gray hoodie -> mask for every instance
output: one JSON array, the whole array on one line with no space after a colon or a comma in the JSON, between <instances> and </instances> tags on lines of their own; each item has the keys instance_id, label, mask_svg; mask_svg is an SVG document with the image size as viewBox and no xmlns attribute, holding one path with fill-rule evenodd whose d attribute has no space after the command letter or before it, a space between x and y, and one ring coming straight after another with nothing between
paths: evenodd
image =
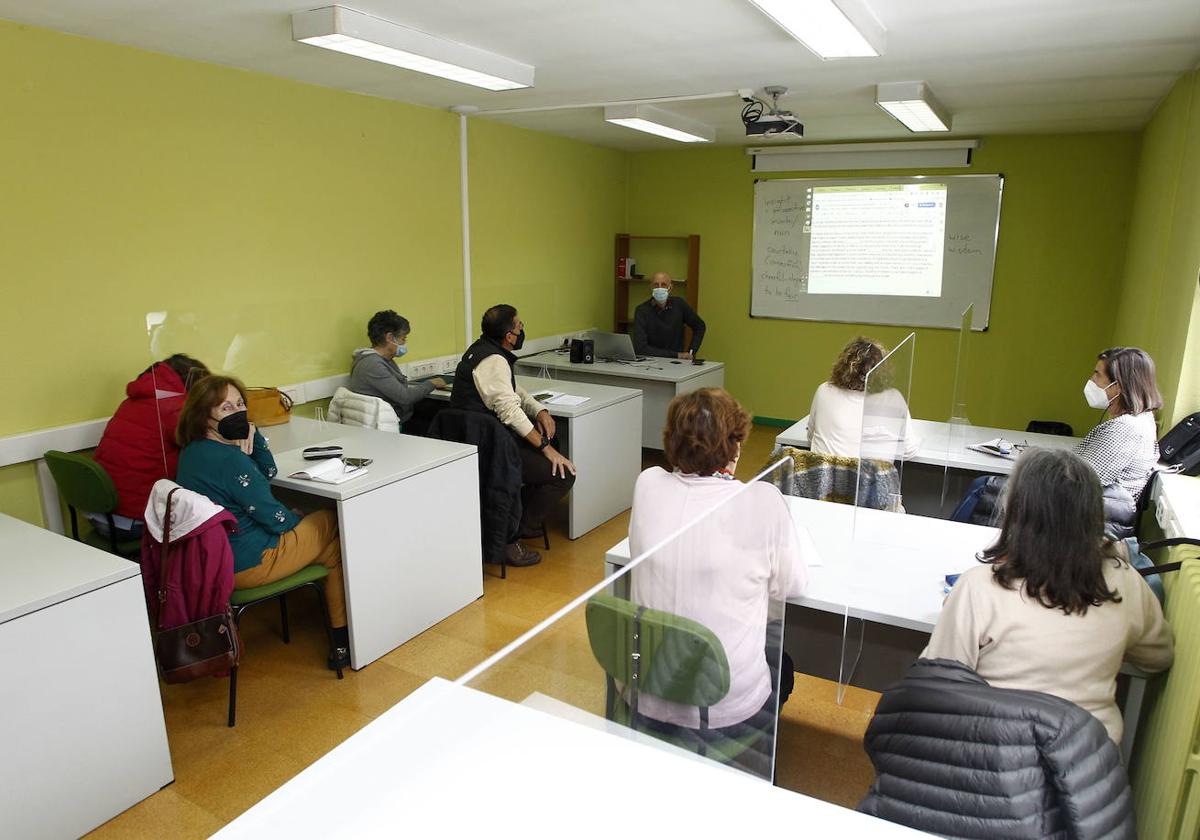
<instances>
[{"instance_id":1,"label":"gray hoodie","mask_svg":"<svg viewBox=\"0 0 1200 840\"><path fill-rule=\"evenodd\" d=\"M385 359L370 347L353 351L349 388L355 393L382 398L392 405L402 425L412 418L415 404L428 396L435 390L432 382L410 383L392 360Z\"/></svg>"}]
</instances>

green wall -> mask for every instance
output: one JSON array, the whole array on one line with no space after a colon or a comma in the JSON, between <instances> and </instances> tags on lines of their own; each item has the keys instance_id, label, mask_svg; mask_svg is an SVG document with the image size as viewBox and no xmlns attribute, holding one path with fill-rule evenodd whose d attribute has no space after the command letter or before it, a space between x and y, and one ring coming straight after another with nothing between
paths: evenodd
<instances>
[{"instance_id":1,"label":"green wall","mask_svg":"<svg viewBox=\"0 0 1200 840\"><path fill-rule=\"evenodd\" d=\"M0 260L7 306L0 308L0 334L6 359L0 379L9 398L0 403L0 437L109 415L122 396L125 383L156 356L187 349L213 366L279 385L345 372L352 348L365 344L365 320L378 308L395 308L413 321L410 359L455 353L464 346L458 116L452 114L148 52L0 21L0 225L5 241ZM469 132L476 309L503 298L528 312L531 336L607 323L612 308L606 285L613 236L624 225L625 155L472 119ZM19 465L0 469L0 511L40 523L33 468ZM167 313L153 347L147 337L146 312Z\"/></svg>"},{"instance_id":2,"label":"green wall","mask_svg":"<svg viewBox=\"0 0 1200 840\"><path fill-rule=\"evenodd\" d=\"M1192 329L1200 261L1200 70L1182 76L1156 111L1143 136L1132 225L1113 344L1142 346L1155 358L1165 402L1163 417L1167 423L1200 408L1200 334Z\"/></svg>"},{"instance_id":3,"label":"green wall","mask_svg":"<svg viewBox=\"0 0 1200 840\"><path fill-rule=\"evenodd\" d=\"M1082 388L1098 351L1109 345L1114 323L1114 301L1120 286L1138 146L1136 134L1090 134L1066 136L1002 136L986 138L969 169L931 170L927 174L1003 173L1005 182L989 331L971 334L967 412L973 423L1023 429L1029 419L1060 419L1086 431L1097 419L1083 401ZM702 354L727 363L726 385L755 415L795 419L807 414L814 388L827 377L833 361L847 339L864 332L892 345L909 333L905 328L749 318L754 173L743 148L715 148L632 153L630 167L629 232L637 234L697 234L701 235L700 312L710 326ZM950 330L918 329L911 401L914 415L938 420L949 415L958 334ZM899 174L903 172L813 173L814 177ZM648 275L656 266L639 263L639 270Z\"/></svg>"},{"instance_id":4,"label":"green wall","mask_svg":"<svg viewBox=\"0 0 1200 840\"><path fill-rule=\"evenodd\" d=\"M517 306L531 336L572 331L587 327L607 328L612 320L612 268L614 236L625 226L626 154L486 120L472 120L469 125L472 286L473 306L478 312L498 302Z\"/></svg>"}]
</instances>

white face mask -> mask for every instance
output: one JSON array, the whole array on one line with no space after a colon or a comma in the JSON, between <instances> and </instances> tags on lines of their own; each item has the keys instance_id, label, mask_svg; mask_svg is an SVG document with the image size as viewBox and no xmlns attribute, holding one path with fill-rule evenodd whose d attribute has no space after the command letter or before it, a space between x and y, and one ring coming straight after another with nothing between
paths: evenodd
<instances>
[{"instance_id":1,"label":"white face mask","mask_svg":"<svg viewBox=\"0 0 1200 840\"><path fill-rule=\"evenodd\" d=\"M1085 384L1083 391L1085 399L1090 407L1100 410L1107 409L1115 397L1110 398L1107 393L1107 389L1100 386L1090 379ZM1108 387L1110 388L1117 383L1113 382Z\"/></svg>"}]
</instances>

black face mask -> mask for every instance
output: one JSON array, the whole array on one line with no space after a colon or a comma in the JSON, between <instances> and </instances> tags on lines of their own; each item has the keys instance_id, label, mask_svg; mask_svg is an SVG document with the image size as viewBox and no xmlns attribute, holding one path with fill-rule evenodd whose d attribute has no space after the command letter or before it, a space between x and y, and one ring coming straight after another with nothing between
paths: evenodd
<instances>
[{"instance_id":1,"label":"black face mask","mask_svg":"<svg viewBox=\"0 0 1200 840\"><path fill-rule=\"evenodd\" d=\"M247 410L242 410L223 417L217 424L217 433L227 440L244 440L249 437L250 427Z\"/></svg>"},{"instance_id":2,"label":"black face mask","mask_svg":"<svg viewBox=\"0 0 1200 840\"><path fill-rule=\"evenodd\" d=\"M518 350L522 349L525 341L525 331L523 330L520 332L515 334L517 338L514 344L513 349ZM510 332L509 334L514 334Z\"/></svg>"}]
</instances>

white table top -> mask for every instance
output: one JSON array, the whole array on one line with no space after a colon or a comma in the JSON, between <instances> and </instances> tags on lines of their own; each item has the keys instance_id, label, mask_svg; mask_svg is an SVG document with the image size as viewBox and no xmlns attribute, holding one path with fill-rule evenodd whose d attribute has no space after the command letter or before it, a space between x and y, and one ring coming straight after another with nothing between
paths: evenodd
<instances>
[{"instance_id":1,"label":"white table top","mask_svg":"<svg viewBox=\"0 0 1200 840\"><path fill-rule=\"evenodd\" d=\"M0 513L0 577L5 582L0 588L0 624L77 596L141 574L139 564Z\"/></svg>"},{"instance_id":2,"label":"white table top","mask_svg":"<svg viewBox=\"0 0 1200 840\"><path fill-rule=\"evenodd\" d=\"M536 394L540 391L551 390L564 394L588 398L586 402L575 406L555 404L545 404L552 416L569 418L582 416L640 396L640 390L562 380L553 380L530 376L516 376L517 383L531 394ZM449 391L435 391L430 397L434 399L447 400L451 397Z\"/></svg>"},{"instance_id":3,"label":"white table top","mask_svg":"<svg viewBox=\"0 0 1200 840\"><path fill-rule=\"evenodd\" d=\"M262 429L276 460L278 473L271 484L331 499L347 499L471 455L477 450L474 446L435 439L312 420L307 418L293 417L288 423ZM337 485L286 477L291 473L302 470L308 465L301 453L304 448L317 445L341 445L347 457L365 457L374 459L366 474Z\"/></svg>"},{"instance_id":4,"label":"white table top","mask_svg":"<svg viewBox=\"0 0 1200 840\"><path fill-rule=\"evenodd\" d=\"M547 351L522 357L516 365L526 371L546 368L550 370L575 370L581 373L676 383L685 381L723 367L723 363L707 360L701 365L694 365L688 361L675 359L652 357L640 362L596 362L592 364L572 363L567 354L556 351Z\"/></svg>"},{"instance_id":5,"label":"white table top","mask_svg":"<svg viewBox=\"0 0 1200 840\"><path fill-rule=\"evenodd\" d=\"M802 825L806 836L912 838L928 835L776 787L747 775L613 735L541 711L436 678L426 684L218 832L216 838L283 836L301 838L427 836L534 838L566 836L611 837L630 831L639 836L770 836L783 825ZM718 803L715 807L696 807L703 802Z\"/></svg>"},{"instance_id":6,"label":"white table top","mask_svg":"<svg viewBox=\"0 0 1200 840\"><path fill-rule=\"evenodd\" d=\"M941 610L945 575L960 573L978 564L976 554L994 542L998 529L927 517L887 512L787 496L794 523L808 529L823 564L809 568L809 583L805 596L790 601L798 605L900 627L931 633ZM605 560L621 566L629 561L628 539L609 550Z\"/></svg>"},{"instance_id":7,"label":"white table top","mask_svg":"<svg viewBox=\"0 0 1200 840\"><path fill-rule=\"evenodd\" d=\"M967 446L1001 437L1013 443L1046 448L1073 449L1080 438L1026 432L936 421L913 419L913 429L920 442L918 453L907 461L938 466L943 466L983 473L1010 474L1015 465L1015 456L1010 458L967 449ZM807 416L778 434L776 441L778 445L809 449L808 420Z\"/></svg>"}]
</instances>

